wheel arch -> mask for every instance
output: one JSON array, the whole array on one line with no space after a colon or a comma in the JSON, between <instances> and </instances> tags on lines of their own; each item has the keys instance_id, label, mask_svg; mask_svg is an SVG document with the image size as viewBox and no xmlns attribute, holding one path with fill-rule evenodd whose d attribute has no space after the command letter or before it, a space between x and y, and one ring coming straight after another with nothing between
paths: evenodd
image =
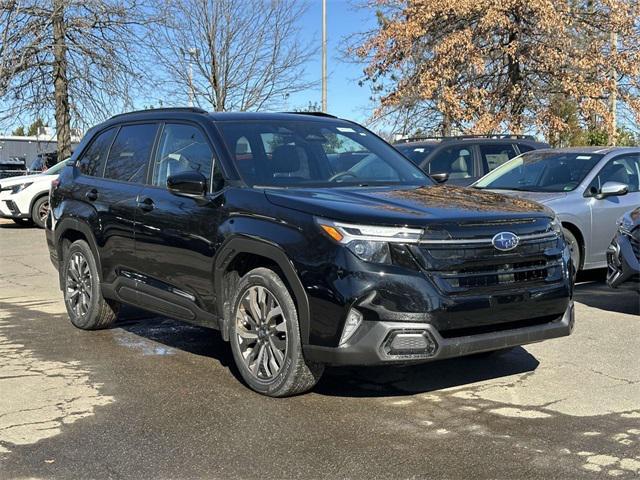
<instances>
[{"instance_id":1,"label":"wheel arch","mask_svg":"<svg viewBox=\"0 0 640 480\"><path fill-rule=\"evenodd\" d=\"M584 235L579 227L575 224L571 222L567 221L561 221L561 225L572 233L576 239L578 243L580 250L580 264L577 268L577 270L580 270L584 264L586 255L586 246L585 239Z\"/></svg>"},{"instance_id":2,"label":"wheel arch","mask_svg":"<svg viewBox=\"0 0 640 480\"><path fill-rule=\"evenodd\" d=\"M242 275L253 268L262 267L271 268L279 274L290 292L297 309L302 344L308 344L310 318L308 297L292 263L281 247L274 243L264 239L240 236L236 236L225 242L216 257L214 268L214 286L216 297L216 303L217 315L220 320L220 330L224 340L229 341L229 324L231 316L230 294Z\"/></svg>"},{"instance_id":3,"label":"wheel arch","mask_svg":"<svg viewBox=\"0 0 640 480\"><path fill-rule=\"evenodd\" d=\"M95 238L89 225L75 218L64 218L57 223L55 230L55 246L58 257L60 259L59 278L60 284L62 287L62 280L64 260L64 247L78 240L83 240L87 242L94 256L100 280L102 280L102 267Z\"/></svg>"},{"instance_id":4,"label":"wheel arch","mask_svg":"<svg viewBox=\"0 0 640 480\"><path fill-rule=\"evenodd\" d=\"M37 201L46 196L47 197L49 196L49 192L50 191L47 190L40 192L32 197L32 198L29 205L29 214L30 218L32 217L32 213L33 207Z\"/></svg>"}]
</instances>

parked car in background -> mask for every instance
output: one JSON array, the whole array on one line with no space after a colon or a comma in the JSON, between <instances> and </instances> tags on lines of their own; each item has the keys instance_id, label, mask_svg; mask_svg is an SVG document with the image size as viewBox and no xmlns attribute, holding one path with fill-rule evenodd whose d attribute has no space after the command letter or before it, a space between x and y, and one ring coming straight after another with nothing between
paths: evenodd
<instances>
[{"instance_id":1,"label":"parked car in background","mask_svg":"<svg viewBox=\"0 0 640 480\"><path fill-rule=\"evenodd\" d=\"M618 229L607 251L607 261L608 265L607 282L612 288L627 288L640 293L640 205L638 207L624 214L618 221Z\"/></svg>"},{"instance_id":2,"label":"parked car in background","mask_svg":"<svg viewBox=\"0 0 640 480\"><path fill-rule=\"evenodd\" d=\"M49 191L52 181L58 178L59 171L67 164L63 161L53 166L41 174L14 177L0 181L0 217L12 219L16 223L22 225L29 225L34 224L42 229L49 209Z\"/></svg>"},{"instance_id":3,"label":"parked car in background","mask_svg":"<svg viewBox=\"0 0 640 480\"><path fill-rule=\"evenodd\" d=\"M294 395L314 387L326 365L358 365L415 363L492 351L571 334L574 321L572 267L559 223L550 209L530 201L448 185L438 185L390 145L360 125L323 114L210 113L190 108L149 110L116 116L91 130L73 155L73 167L64 169L51 191L51 208L47 224L47 240L70 320L76 327L89 330L105 328L115 320L119 304L129 304L178 319L220 329L222 338L229 343L241 378L255 391L272 396ZM354 165L342 171L332 163L341 153L367 153Z\"/></svg>"},{"instance_id":4,"label":"parked car in background","mask_svg":"<svg viewBox=\"0 0 640 480\"><path fill-rule=\"evenodd\" d=\"M617 228L616 221L622 214L640 204L640 148L588 147L539 150L526 153L506 163L473 184L474 188L494 191L536 201L553 209L562 223L565 237L571 249L575 265L580 269L606 268L607 264L606 251Z\"/></svg>"},{"instance_id":5,"label":"parked car in background","mask_svg":"<svg viewBox=\"0 0 640 480\"><path fill-rule=\"evenodd\" d=\"M5 178L9 178L11 177L25 175L27 172L26 162L24 158L18 157L13 157L5 160L0 160L0 179Z\"/></svg>"},{"instance_id":6,"label":"parked car in background","mask_svg":"<svg viewBox=\"0 0 640 480\"><path fill-rule=\"evenodd\" d=\"M403 140L394 144L396 148L437 181L446 181L453 184L467 186L494 169L520 154L529 151L549 147L547 143L538 142L533 136L515 135L469 135L465 136L441 137L415 137Z\"/></svg>"}]
</instances>

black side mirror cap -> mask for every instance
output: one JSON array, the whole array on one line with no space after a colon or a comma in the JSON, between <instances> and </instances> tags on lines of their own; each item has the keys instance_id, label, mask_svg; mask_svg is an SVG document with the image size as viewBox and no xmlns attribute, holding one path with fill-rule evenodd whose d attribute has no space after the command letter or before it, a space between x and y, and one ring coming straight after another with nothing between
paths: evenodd
<instances>
[{"instance_id":1,"label":"black side mirror cap","mask_svg":"<svg viewBox=\"0 0 640 480\"><path fill-rule=\"evenodd\" d=\"M438 183L445 183L448 179L450 174L446 173L435 173L430 175L431 178Z\"/></svg>"},{"instance_id":2,"label":"black side mirror cap","mask_svg":"<svg viewBox=\"0 0 640 480\"><path fill-rule=\"evenodd\" d=\"M187 171L172 175L167 178L167 187L169 191L177 195L180 195L196 197L202 197L208 192L207 179L202 173L194 171Z\"/></svg>"}]
</instances>

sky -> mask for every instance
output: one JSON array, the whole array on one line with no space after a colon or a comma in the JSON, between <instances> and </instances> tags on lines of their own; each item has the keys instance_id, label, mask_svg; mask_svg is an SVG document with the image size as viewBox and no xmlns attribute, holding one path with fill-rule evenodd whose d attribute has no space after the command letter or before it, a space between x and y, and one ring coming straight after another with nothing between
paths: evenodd
<instances>
[{"instance_id":1,"label":"sky","mask_svg":"<svg viewBox=\"0 0 640 480\"><path fill-rule=\"evenodd\" d=\"M365 32L376 26L375 9L356 8L348 0L327 0L327 22L328 82L327 105L328 113L362 123L368 118L367 110L371 108L370 91L368 85L358 86L358 79L362 77L363 65L346 62L341 58L345 37L354 33ZM287 109L306 107L311 102L321 105L321 50L318 48L317 56L306 67L307 78L312 81L317 80L317 87L291 96L288 100ZM303 37L317 42L318 47L321 45L322 21L322 0L310 0L308 10L300 21Z\"/></svg>"}]
</instances>

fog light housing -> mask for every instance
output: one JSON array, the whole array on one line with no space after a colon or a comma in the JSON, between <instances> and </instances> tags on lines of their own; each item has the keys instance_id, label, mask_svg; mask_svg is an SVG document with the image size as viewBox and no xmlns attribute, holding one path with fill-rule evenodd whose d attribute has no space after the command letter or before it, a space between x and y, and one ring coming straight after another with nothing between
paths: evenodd
<instances>
[{"instance_id":1,"label":"fog light housing","mask_svg":"<svg viewBox=\"0 0 640 480\"><path fill-rule=\"evenodd\" d=\"M414 359L432 357L436 352L438 348L437 342L427 330L394 330L388 334L382 345L382 351L388 357Z\"/></svg>"},{"instance_id":2,"label":"fog light housing","mask_svg":"<svg viewBox=\"0 0 640 480\"><path fill-rule=\"evenodd\" d=\"M346 343L353 335L356 331L362 322L363 318L362 314L353 307L349 312L346 319L342 334L340 340L339 345Z\"/></svg>"}]
</instances>

